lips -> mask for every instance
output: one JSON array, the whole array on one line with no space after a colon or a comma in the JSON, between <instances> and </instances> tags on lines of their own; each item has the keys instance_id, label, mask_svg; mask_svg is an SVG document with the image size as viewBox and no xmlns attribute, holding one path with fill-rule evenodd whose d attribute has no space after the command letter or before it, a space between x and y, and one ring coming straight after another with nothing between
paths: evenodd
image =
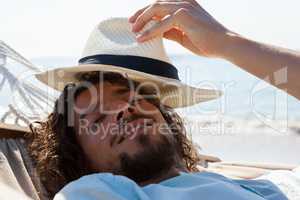
<instances>
[{"instance_id":1,"label":"lips","mask_svg":"<svg viewBox=\"0 0 300 200\"><path fill-rule=\"evenodd\" d=\"M134 119L130 121L123 123L120 129L120 134L116 135L114 135L112 139L112 143L120 144L127 139L133 139L139 135L145 133L145 130L149 130L147 129L153 127L154 121L153 119L149 118L137 118L139 119Z\"/></svg>"}]
</instances>

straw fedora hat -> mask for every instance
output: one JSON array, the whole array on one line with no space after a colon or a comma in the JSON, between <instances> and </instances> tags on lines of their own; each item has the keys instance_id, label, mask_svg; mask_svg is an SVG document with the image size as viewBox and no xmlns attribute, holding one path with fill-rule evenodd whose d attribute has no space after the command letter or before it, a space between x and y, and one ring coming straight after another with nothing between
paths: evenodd
<instances>
[{"instance_id":1,"label":"straw fedora hat","mask_svg":"<svg viewBox=\"0 0 300 200\"><path fill-rule=\"evenodd\" d=\"M67 83L76 83L80 81L76 77L78 73L94 71L113 72L122 74L130 79L141 83L150 82L156 85L159 90L158 95L165 105L175 108L188 106L218 98L222 93L217 90L205 89L192 87L180 81L177 70L171 63L165 51L162 40L162 37L158 37L149 41L142 43L136 42L136 36L131 30L131 26L127 18L110 18L99 23L89 37L78 65L77 66L56 68L51 70L40 72L35 75L38 80L57 90L62 91L64 87ZM155 22L149 22L142 31L144 31L155 24Z\"/></svg>"}]
</instances>

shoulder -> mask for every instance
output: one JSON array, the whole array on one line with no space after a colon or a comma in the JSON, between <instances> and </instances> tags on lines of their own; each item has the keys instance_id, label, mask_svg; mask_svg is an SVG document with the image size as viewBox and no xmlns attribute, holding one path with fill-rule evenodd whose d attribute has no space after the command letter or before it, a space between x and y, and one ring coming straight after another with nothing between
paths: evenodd
<instances>
[{"instance_id":1,"label":"shoulder","mask_svg":"<svg viewBox=\"0 0 300 200\"><path fill-rule=\"evenodd\" d=\"M103 199L109 199L113 200L116 199L120 199L120 194L124 190L129 189L134 186L135 186L135 182L134 182L126 177L122 176L114 175L110 173L97 173L95 174L87 175L80 178L68 184L60 191L56 195L54 199L56 200L65 199L99 199L100 196L102 200Z\"/></svg>"}]
</instances>

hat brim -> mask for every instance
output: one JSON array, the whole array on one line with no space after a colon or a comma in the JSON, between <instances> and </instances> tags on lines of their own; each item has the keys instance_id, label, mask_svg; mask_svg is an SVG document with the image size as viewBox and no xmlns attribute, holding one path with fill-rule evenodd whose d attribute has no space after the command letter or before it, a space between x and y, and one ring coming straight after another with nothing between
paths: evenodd
<instances>
[{"instance_id":1,"label":"hat brim","mask_svg":"<svg viewBox=\"0 0 300 200\"><path fill-rule=\"evenodd\" d=\"M113 72L122 74L132 80L147 84L155 84L155 86L159 88L159 97L163 104L169 106L173 108L177 108L189 106L203 102L215 99L221 96L222 92L218 90L200 88L196 88L185 84L178 80L150 74L117 66L100 64L85 64L69 67L64 67L46 71L35 74L36 78L43 83L59 91L62 91L67 83L76 83L80 81L76 79L76 74L80 72L100 71L107 72Z\"/></svg>"}]
</instances>

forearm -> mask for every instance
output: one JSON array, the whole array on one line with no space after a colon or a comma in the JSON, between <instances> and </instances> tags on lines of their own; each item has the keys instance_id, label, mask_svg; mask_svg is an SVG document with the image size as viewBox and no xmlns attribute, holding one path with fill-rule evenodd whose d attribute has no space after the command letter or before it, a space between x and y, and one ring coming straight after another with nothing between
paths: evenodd
<instances>
[{"instance_id":1,"label":"forearm","mask_svg":"<svg viewBox=\"0 0 300 200\"><path fill-rule=\"evenodd\" d=\"M158 1L136 12L130 19L133 24L133 30L136 32L140 31L145 24L154 18L160 19L158 24L137 37L139 43L163 34L168 39L176 41L186 48L201 56L216 57L222 57L254 75L262 79L269 78L271 84L286 91L295 97L300 99L300 72L300 53L289 50L268 45L249 40L231 32L216 20L195 1L184 0L175 2L171 0L167 0L163 2Z\"/></svg>"},{"instance_id":2,"label":"forearm","mask_svg":"<svg viewBox=\"0 0 300 200\"><path fill-rule=\"evenodd\" d=\"M281 89L283 89L296 98L300 99L300 53L294 51L260 43L247 39L235 34L231 34L227 39L226 46L224 50L220 56L233 63L241 68L258 77L262 79L268 78L271 84ZM284 68L287 69L285 74ZM273 75L278 74L278 77ZM288 81L281 81L286 79Z\"/></svg>"}]
</instances>

